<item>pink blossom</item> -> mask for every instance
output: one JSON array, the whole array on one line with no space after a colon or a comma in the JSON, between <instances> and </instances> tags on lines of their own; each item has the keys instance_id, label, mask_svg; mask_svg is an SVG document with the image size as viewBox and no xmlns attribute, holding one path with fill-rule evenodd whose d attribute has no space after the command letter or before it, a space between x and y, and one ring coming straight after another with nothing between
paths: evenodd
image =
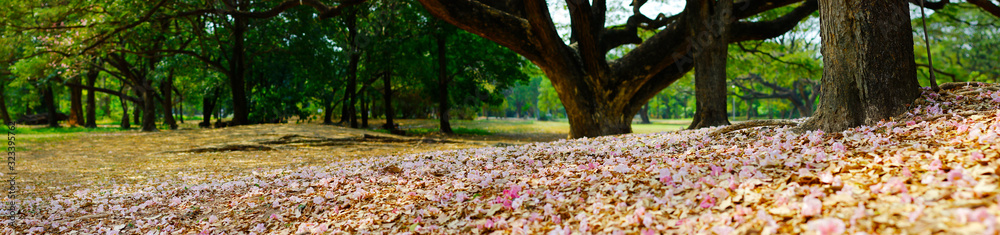
<instances>
[{"instance_id":1,"label":"pink blossom","mask_svg":"<svg viewBox=\"0 0 1000 235\"><path fill-rule=\"evenodd\" d=\"M728 226L722 225L718 226L716 226L711 229L712 232L718 235L726 235L731 234L736 230L733 228Z\"/></svg>"},{"instance_id":2,"label":"pink blossom","mask_svg":"<svg viewBox=\"0 0 1000 235\"><path fill-rule=\"evenodd\" d=\"M846 152L846 147L840 142L834 142L832 146L832 149L839 152Z\"/></svg>"},{"instance_id":3,"label":"pink blossom","mask_svg":"<svg viewBox=\"0 0 1000 235\"><path fill-rule=\"evenodd\" d=\"M826 218L822 219L813 220L807 223L808 230L820 235L831 235L840 234L844 233L846 229L846 225L840 219L832 218Z\"/></svg>"},{"instance_id":4,"label":"pink blossom","mask_svg":"<svg viewBox=\"0 0 1000 235\"><path fill-rule=\"evenodd\" d=\"M803 200L801 207L801 211L804 216L812 216L820 214L822 209L822 202L819 200L815 198L811 197L808 197Z\"/></svg>"},{"instance_id":5,"label":"pink blossom","mask_svg":"<svg viewBox=\"0 0 1000 235\"><path fill-rule=\"evenodd\" d=\"M715 200L711 195L706 195L708 194L702 196L705 198L702 201L699 205L702 208L709 208L714 206L716 201Z\"/></svg>"},{"instance_id":6,"label":"pink blossom","mask_svg":"<svg viewBox=\"0 0 1000 235\"><path fill-rule=\"evenodd\" d=\"M984 156L982 152L980 151L975 151L971 153L970 154L970 160L973 161L978 161L984 158Z\"/></svg>"}]
</instances>

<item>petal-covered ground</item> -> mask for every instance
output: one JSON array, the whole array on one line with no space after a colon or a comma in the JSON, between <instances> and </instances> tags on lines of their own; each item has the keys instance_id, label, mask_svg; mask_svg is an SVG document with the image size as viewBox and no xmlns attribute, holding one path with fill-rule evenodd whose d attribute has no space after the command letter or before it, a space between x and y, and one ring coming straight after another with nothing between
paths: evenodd
<instances>
[{"instance_id":1,"label":"petal-covered ground","mask_svg":"<svg viewBox=\"0 0 1000 235\"><path fill-rule=\"evenodd\" d=\"M897 119L838 133L809 132L798 134L787 128L755 128L709 137L715 129L580 139L497 148L481 148L372 158L297 169L265 169L237 174L212 176L213 183L189 185L185 175L142 183L81 190L58 196L17 201L26 208L12 227L7 220L2 230L8 234L181 234L378 234L382 233L445 234L495 233L508 234L616 234L875 233L879 234L922 233L996 234L1000 223L1000 177L1000 109L998 86L984 84L941 93L926 93L913 110Z\"/></svg>"}]
</instances>

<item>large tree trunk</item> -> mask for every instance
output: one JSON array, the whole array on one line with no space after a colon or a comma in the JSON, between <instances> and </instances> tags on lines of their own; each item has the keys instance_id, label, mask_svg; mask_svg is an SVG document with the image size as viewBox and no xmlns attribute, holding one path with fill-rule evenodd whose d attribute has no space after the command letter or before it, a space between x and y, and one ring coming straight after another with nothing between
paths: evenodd
<instances>
[{"instance_id":1,"label":"large tree trunk","mask_svg":"<svg viewBox=\"0 0 1000 235\"><path fill-rule=\"evenodd\" d=\"M395 125L393 120L395 113L392 106L392 99L393 93L391 83L391 73L386 71L383 75L383 79L384 91L383 97L384 99L383 103L385 116L385 123L383 127L384 129L389 130L390 133L395 133L396 131Z\"/></svg>"},{"instance_id":2,"label":"large tree trunk","mask_svg":"<svg viewBox=\"0 0 1000 235\"><path fill-rule=\"evenodd\" d=\"M162 103L164 119L164 125L166 125L172 130L176 130L178 126L174 119L173 108L172 90L173 76L173 71L171 70L168 74L168 76L160 82L160 92L162 95Z\"/></svg>"},{"instance_id":3,"label":"large tree trunk","mask_svg":"<svg viewBox=\"0 0 1000 235\"><path fill-rule=\"evenodd\" d=\"M245 59L246 52L244 44L244 40L248 25L248 17L234 15L233 34L233 47L232 56L229 61L229 81L232 95L233 109L233 118L230 125L242 125L249 124L248 116L249 112L249 106L245 86L246 58ZM237 4L239 10L247 10L248 0L240 0Z\"/></svg>"},{"instance_id":4,"label":"large tree trunk","mask_svg":"<svg viewBox=\"0 0 1000 235\"><path fill-rule=\"evenodd\" d=\"M346 120L350 122L350 127L354 128L358 128L357 116L355 107L357 95L357 73L360 56L362 51L357 42L357 35L358 31L356 21L356 12L352 11L347 14L346 20L349 32L348 37L350 44L349 72L349 76L346 89L347 103L344 108L346 108Z\"/></svg>"},{"instance_id":5,"label":"large tree trunk","mask_svg":"<svg viewBox=\"0 0 1000 235\"><path fill-rule=\"evenodd\" d=\"M88 90L87 93L86 121L85 127L90 128L96 128L96 92L92 90ZM91 68L86 75L86 85L90 87L94 87L96 83L96 80L100 72L97 68Z\"/></svg>"},{"instance_id":6,"label":"large tree trunk","mask_svg":"<svg viewBox=\"0 0 1000 235\"><path fill-rule=\"evenodd\" d=\"M78 87L70 86L70 112L69 117L67 121L68 126L80 126L85 124L84 118L83 107L83 89ZM75 77L70 81L74 81L75 84L79 77Z\"/></svg>"},{"instance_id":7,"label":"large tree trunk","mask_svg":"<svg viewBox=\"0 0 1000 235\"><path fill-rule=\"evenodd\" d=\"M48 127L59 127L58 120L57 112L57 108L52 87L52 84L45 84L43 92L43 101L46 107L48 118L47 116L48 122Z\"/></svg>"},{"instance_id":8,"label":"large tree trunk","mask_svg":"<svg viewBox=\"0 0 1000 235\"><path fill-rule=\"evenodd\" d=\"M726 60L728 53L729 18L731 14L732 0L713 1L688 1L688 4L703 4L696 13L688 17L694 17L701 20L688 20L691 24L692 35L696 35L694 44L696 48L694 53L696 108L694 119L688 128L695 129L714 126L729 125L727 114Z\"/></svg>"},{"instance_id":9,"label":"large tree trunk","mask_svg":"<svg viewBox=\"0 0 1000 235\"><path fill-rule=\"evenodd\" d=\"M438 79L437 83L438 107L439 128L442 133L453 134L453 131L450 124L449 115L449 96L447 87L449 82L447 71L447 51L446 44L448 35L443 33L439 33L436 38L438 59Z\"/></svg>"},{"instance_id":10,"label":"large tree trunk","mask_svg":"<svg viewBox=\"0 0 1000 235\"><path fill-rule=\"evenodd\" d=\"M908 109L907 105L912 103L920 95L913 53L913 42L907 1L883 0L854 1L820 0L822 47L824 62L824 73L822 79L820 105L814 116L800 126L800 130L811 130L820 129L827 132L837 132L860 125L871 125L899 114Z\"/></svg>"}]
</instances>

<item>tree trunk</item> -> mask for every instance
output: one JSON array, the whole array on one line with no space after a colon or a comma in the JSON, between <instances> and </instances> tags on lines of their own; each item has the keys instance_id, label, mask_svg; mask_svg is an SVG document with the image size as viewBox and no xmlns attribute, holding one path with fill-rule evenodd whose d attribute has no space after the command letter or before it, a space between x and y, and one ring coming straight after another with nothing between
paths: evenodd
<instances>
[{"instance_id":1,"label":"tree trunk","mask_svg":"<svg viewBox=\"0 0 1000 235\"><path fill-rule=\"evenodd\" d=\"M160 82L160 92L162 95L162 103L164 119L164 125L166 125L172 130L176 130L178 126L174 119L172 95L173 71L169 71L169 72L167 77Z\"/></svg>"},{"instance_id":2,"label":"tree trunk","mask_svg":"<svg viewBox=\"0 0 1000 235\"><path fill-rule=\"evenodd\" d=\"M696 35L694 56L695 70L695 82L696 106L695 117L688 128L693 129L730 124L727 114L726 62L728 53L728 34L730 11L732 7L732 0L721 0L717 1L697 1L708 6L699 7L698 16L701 20L691 20L692 35ZM696 48L700 46L700 51Z\"/></svg>"},{"instance_id":3,"label":"tree trunk","mask_svg":"<svg viewBox=\"0 0 1000 235\"><path fill-rule=\"evenodd\" d=\"M10 116L7 108L6 101L5 90L7 87L7 82L5 81L0 80L0 83L2 83L2 86L0 86L0 119L2 119L4 123L9 125L14 122L13 121Z\"/></svg>"},{"instance_id":4,"label":"tree trunk","mask_svg":"<svg viewBox=\"0 0 1000 235\"><path fill-rule=\"evenodd\" d=\"M643 106L639 113L640 115L641 120L641 124L651 124L649 114L648 112L649 108L648 102L647 104Z\"/></svg>"},{"instance_id":5,"label":"tree trunk","mask_svg":"<svg viewBox=\"0 0 1000 235\"><path fill-rule=\"evenodd\" d=\"M85 127L90 128L96 128L96 92L91 90L90 89L87 93L86 121ZM86 75L87 80L86 83L88 87L94 87L96 83L96 80L99 75L100 71L95 68L91 68Z\"/></svg>"},{"instance_id":6,"label":"tree trunk","mask_svg":"<svg viewBox=\"0 0 1000 235\"><path fill-rule=\"evenodd\" d=\"M837 132L861 125L871 125L906 111L908 107L920 94L913 53L913 41L907 1L883 0L854 1L820 0L822 47L824 63L824 74L822 79L820 105L814 116L800 126L798 130L814 130L818 129L828 132Z\"/></svg>"},{"instance_id":7,"label":"tree trunk","mask_svg":"<svg viewBox=\"0 0 1000 235\"><path fill-rule=\"evenodd\" d=\"M48 127L59 127L58 121L57 108L55 101L53 90L51 84L46 84L43 91L43 101L46 107L48 118L47 116L48 122Z\"/></svg>"},{"instance_id":8,"label":"tree trunk","mask_svg":"<svg viewBox=\"0 0 1000 235\"><path fill-rule=\"evenodd\" d=\"M133 115L131 119L132 120L141 126L141 121L142 111L146 109L144 108L145 104L141 101L145 100L141 100L139 101L141 102L134 102ZM138 89L136 89L135 93L138 98L139 96L139 99L143 99L144 99L143 92L138 91Z\"/></svg>"},{"instance_id":9,"label":"tree trunk","mask_svg":"<svg viewBox=\"0 0 1000 235\"><path fill-rule=\"evenodd\" d=\"M384 129L389 130L390 133L395 133L396 131L394 120L393 121L395 113L393 109L392 103L392 99L393 93L391 83L391 72L384 72L383 77L384 92L383 97L384 101L383 102L385 117L385 123L383 127Z\"/></svg>"},{"instance_id":10,"label":"tree trunk","mask_svg":"<svg viewBox=\"0 0 1000 235\"><path fill-rule=\"evenodd\" d=\"M178 118L181 124L183 124L185 120L184 113L184 103L185 99L184 98L183 93L182 93L178 91L177 93L178 97L178 101L177 105L178 111Z\"/></svg>"},{"instance_id":11,"label":"tree trunk","mask_svg":"<svg viewBox=\"0 0 1000 235\"><path fill-rule=\"evenodd\" d=\"M229 81L232 95L233 109L233 118L230 125L242 125L249 124L248 116L249 110L249 106L245 88L246 57L245 59L246 52L244 44L245 34L247 30L248 21L247 17L234 15L233 44L233 54L229 61ZM242 0L237 3L239 10L247 10L248 0Z\"/></svg>"},{"instance_id":12,"label":"tree trunk","mask_svg":"<svg viewBox=\"0 0 1000 235\"><path fill-rule=\"evenodd\" d=\"M351 47L349 65L349 76L345 94L348 96L347 103L344 108L346 108L347 121L350 121L350 128L358 128L356 107L355 107L357 95L357 73L360 56L362 51L357 42L357 36L358 32L356 18L356 12L352 11L346 15L347 26L349 31L348 38Z\"/></svg>"},{"instance_id":13,"label":"tree trunk","mask_svg":"<svg viewBox=\"0 0 1000 235\"><path fill-rule=\"evenodd\" d=\"M368 128L368 120L369 116L368 114L369 110L368 99L367 95L368 95L367 89L364 89L367 86L363 86L363 90L362 89L360 97L361 111L361 127L364 128Z\"/></svg>"},{"instance_id":14,"label":"tree trunk","mask_svg":"<svg viewBox=\"0 0 1000 235\"><path fill-rule=\"evenodd\" d=\"M131 128L128 111L128 104L123 97L119 96L120 103L122 107L122 111L123 111L121 118L120 127L123 129L127 129Z\"/></svg>"},{"instance_id":15,"label":"tree trunk","mask_svg":"<svg viewBox=\"0 0 1000 235\"><path fill-rule=\"evenodd\" d=\"M156 127L156 116L155 93L151 85L151 81L145 80L145 91L142 95L143 101L143 110L141 124L143 132L155 132L159 130Z\"/></svg>"},{"instance_id":16,"label":"tree trunk","mask_svg":"<svg viewBox=\"0 0 1000 235\"><path fill-rule=\"evenodd\" d=\"M211 127L211 118L212 110L214 109L214 105L210 97L206 96L207 97L203 97L203 110L202 112L203 120L199 125L199 126L204 127Z\"/></svg>"},{"instance_id":17,"label":"tree trunk","mask_svg":"<svg viewBox=\"0 0 1000 235\"><path fill-rule=\"evenodd\" d=\"M439 128L442 133L448 134L452 134L454 133L451 127L449 117L449 96L447 87L449 82L449 79L447 73L447 50L446 46L447 34L442 33L437 35L436 39L438 56L438 79L437 83L438 95L438 108Z\"/></svg>"},{"instance_id":18,"label":"tree trunk","mask_svg":"<svg viewBox=\"0 0 1000 235\"><path fill-rule=\"evenodd\" d=\"M70 86L70 98L71 104L69 117L67 121L68 126L79 126L85 124L84 118L83 107L83 99L82 101L83 93L83 89L76 87ZM75 80L79 79L79 77L76 77L70 80L75 82Z\"/></svg>"},{"instance_id":19,"label":"tree trunk","mask_svg":"<svg viewBox=\"0 0 1000 235\"><path fill-rule=\"evenodd\" d=\"M330 125L328 124L333 124L332 119L332 115L334 107L334 101L329 101L325 106L323 122L323 124Z\"/></svg>"}]
</instances>

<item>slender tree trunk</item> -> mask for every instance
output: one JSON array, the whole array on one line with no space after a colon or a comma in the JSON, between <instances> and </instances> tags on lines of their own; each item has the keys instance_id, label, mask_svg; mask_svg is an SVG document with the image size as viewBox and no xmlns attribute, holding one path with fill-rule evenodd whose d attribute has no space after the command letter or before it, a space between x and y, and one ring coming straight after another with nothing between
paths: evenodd
<instances>
[{"instance_id":1,"label":"slender tree trunk","mask_svg":"<svg viewBox=\"0 0 1000 235\"><path fill-rule=\"evenodd\" d=\"M13 121L10 116L7 108L6 101L5 91L7 87L7 81L4 81L0 80L0 83L4 83L0 87L0 119L2 119L4 123L4 124L8 124L13 123Z\"/></svg>"},{"instance_id":2,"label":"slender tree trunk","mask_svg":"<svg viewBox=\"0 0 1000 235\"><path fill-rule=\"evenodd\" d=\"M160 82L160 92L162 95L162 103L164 119L164 125L166 125L172 130L176 130L178 126L175 120L174 120L172 91L173 75L173 70L169 71L169 72L167 77Z\"/></svg>"},{"instance_id":3,"label":"slender tree trunk","mask_svg":"<svg viewBox=\"0 0 1000 235\"><path fill-rule=\"evenodd\" d=\"M184 109L184 102L185 100L183 94L179 92L177 92L178 97L179 99L177 104L178 108L178 118L181 124L183 124L185 120L184 114L185 116Z\"/></svg>"},{"instance_id":4,"label":"slender tree trunk","mask_svg":"<svg viewBox=\"0 0 1000 235\"><path fill-rule=\"evenodd\" d=\"M85 127L90 128L96 128L96 92L91 90L90 89L87 93L86 121ZM86 75L87 80L86 85L90 87L94 87L96 83L96 80L99 75L100 71L95 68L91 68Z\"/></svg>"},{"instance_id":5,"label":"slender tree trunk","mask_svg":"<svg viewBox=\"0 0 1000 235\"><path fill-rule=\"evenodd\" d=\"M131 120L132 120L141 127L141 123L142 111L146 109L144 108L145 104L143 103L144 99L143 92L139 91L140 90L134 88L136 96L141 100L138 102L133 102L134 106L132 112L133 114Z\"/></svg>"},{"instance_id":6,"label":"slender tree trunk","mask_svg":"<svg viewBox=\"0 0 1000 235\"><path fill-rule=\"evenodd\" d=\"M449 79L447 73L447 60L446 37L449 35L441 33L436 37L438 60L438 79L437 83L438 95L438 109L439 127L441 132L447 134L454 134L449 121L449 96L447 87L449 82Z\"/></svg>"},{"instance_id":7,"label":"slender tree trunk","mask_svg":"<svg viewBox=\"0 0 1000 235\"><path fill-rule=\"evenodd\" d=\"M352 11L346 15L348 31L349 29L348 39L351 44L351 48L349 62L349 76L345 94L348 96L347 103L345 106L347 119L350 123L350 128L358 128L356 107L355 107L357 95L357 73L359 61L362 50L358 45L357 36L358 32L356 18L356 12Z\"/></svg>"},{"instance_id":8,"label":"slender tree trunk","mask_svg":"<svg viewBox=\"0 0 1000 235\"><path fill-rule=\"evenodd\" d=\"M361 101L360 100L361 108L361 127L364 128L368 128L368 120L369 114L368 116L369 109L368 100L367 102L368 96L367 98L368 93L366 89L362 89L360 97Z\"/></svg>"},{"instance_id":9,"label":"slender tree trunk","mask_svg":"<svg viewBox=\"0 0 1000 235\"><path fill-rule=\"evenodd\" d=\"M120 127L123 129L127 129L131 128L128 111L128 104L122 96L119 96L120 103L122 108L122 114L121 118Z\"/></svg>"},{"instance_id":10,"label":"slender tree trunk","mask_svg":"<svg viewBox=\"0 0 1000 235\"><path fill-rule=\"evenodd\" d=\"M907 1L890 0L846 1L833 0L820 0L822 47L824 70L821 87L822 92L819 107L814 116L800 126L798 130L813 130L820 129L827 132L837 132L860 125L871 125L904 112L913 101L920 95L915 66L913 51L913 41Z\"/></svg>"},{"instance_id":11,"label":"slender tree trunk","mask_svg":"<svg viewBox=\"0 0 1000 235\"><path fill-rule=\"evenodd\" d=\"M46 84L44 89L43 100L45 104L47 112L48 126L51 127L59 127L58 121L57 108L55 101L53 90L51 84Z\"/></svg>"},{"instance_id":12,"label":"slender tree trunk","mask_svg":"<svg viewBox=\"0 0 1000 235\"><path fill-rule=\"evenodd\" d=\"M249 105L245 87L246 57L245 59L246 52L244 44L244 40L248 25L248 18L241 16L233 16L234 20L233 28L233 47L232 56L229 61L229 81L232 95L233 111L233 118L230 125L242 125L249 124L248 116L249 112ZM247 10L248 0L240 0L237 4L239 10Z\"/></svg>"},{"instance_id":13,"label":"slender tree trunk","mask_svg":"<svg viewBox=\"0 0 1000 235\"><path fill-rule=\"evenodd\" d=\"M391 72L384 72L383 77L384 92L383 99L384 99L383 103L385 115L385 125L382 127L387 130L391 133L395 133L396 131L394 120L393 121L395 113L393 109L392 103L392 99L393 93L391 83Z\"/></svg>"},{"instance_id":14,"label":"slender tree trunk","mask_svg":"<svg viewBox=\"0 0 1000 235\"><path fill-rule=\"evenodd\" d=\"M143 108L141 124L143 132L155 132L159 130L156 127L156 114L155 93L151 85L149 80L144 80L146 92L142 92L143 104Z\"/></svg>"},{"instance_id":15,"label":"slender tree trunk","mask_svg":"<svg viewBox=\"0 0 1000 235\"><path fill-rule=\"evenodd\" d=\"M700 46L701 51L696 51L694 58L695 67L696 107L695 116L691 124L688 128L693 129L730 124L727 114L726 62L728 51L728 34L730 11L732 7L732 0L721 0L717 1L697 1L708 6L698 8L701 20L693 20L691 29L695 30L692 35L696 35L695 40L696 47Z\"/></svg>"},{"instance_id":16,"label":"slender tree trunk","mask_svg":"<svg viewBox=\"0 0 1000 235\"><path fill-rule=\"evenodd\" d=\"M69 117L67 121L68 126L80 126L85 124L83 109L83 89L76 87L70 86L70 101L71 99L70 112ZM75 77L70 80L75 82L80 78L79 77Z\"/></svg>"}]
</instances>

